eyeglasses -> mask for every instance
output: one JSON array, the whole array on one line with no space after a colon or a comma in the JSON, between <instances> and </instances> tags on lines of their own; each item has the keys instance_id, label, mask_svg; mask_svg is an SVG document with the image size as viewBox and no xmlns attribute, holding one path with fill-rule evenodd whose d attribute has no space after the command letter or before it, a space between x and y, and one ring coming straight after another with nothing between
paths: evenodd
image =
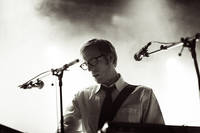
<instances>
[{"instance_id":1,"label":"eyeglasses","mask_svg":"<svg viewBox=\"0 0 200 133\"><path fill-rule=\"evenodd\" d=\"M98 59L102 57L103 56L105 55L102 55L92 58L88 61L81 64L80 67L84 70L88 70L88 66L91 65L89 66L94 66L98 64Z\"/></svg>"}]
</instances>

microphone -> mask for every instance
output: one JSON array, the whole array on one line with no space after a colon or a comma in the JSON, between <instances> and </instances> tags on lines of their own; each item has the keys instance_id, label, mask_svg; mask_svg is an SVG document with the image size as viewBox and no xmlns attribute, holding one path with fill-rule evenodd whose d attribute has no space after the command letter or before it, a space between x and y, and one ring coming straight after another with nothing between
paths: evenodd
<instances>
[{"instance_id":1,"label":"microphone","mask_svg":"<svg viewBox=\"0 0 200 133\"><path fill-rule=\"evenodd\" d=\"M79 62L79 59L74 59L76 60L69 62L71 63L66 64L59 68L55 69L51 69L51 72L54 74L52 75L56 75L65 70L68 70L66 69L73 65Z\"/></svg>"},{"instance_id":2,"label":"microphone","mask_svg":"<svg viewBox=\"0 0 200 133\"><path fill-rule=\"evenodd\" d=\"M148 57L147 48L148 50L148 48L151 44L151 42L150 42L142 48L136 53L135 52L134 59L137 61L141 61L144 56Z\"/></svg>"},{"instance_id":3,"label":"microphone","mask_svg":"<svg viewBox=\"0 0 200 133\"><path fill-rule=\"evenodd\" d=\"M23 84L18 86L19 87L23 89L30 89L34 87L41 89L44 87L44 82L42 80L38 79L35 81L29 81Z\"/></svg>"},{"instance_id":4,"label":"microphone","mask_svg":"<svg viewBox=\"0 0 200 133\"><path fill-rule=\"evenodd\" d=\"M71 66L79 62L79 59L77 59L75 60L70 62L70 63L63 65L62 69L65 70Z\"/></svg>"}]
</instances>

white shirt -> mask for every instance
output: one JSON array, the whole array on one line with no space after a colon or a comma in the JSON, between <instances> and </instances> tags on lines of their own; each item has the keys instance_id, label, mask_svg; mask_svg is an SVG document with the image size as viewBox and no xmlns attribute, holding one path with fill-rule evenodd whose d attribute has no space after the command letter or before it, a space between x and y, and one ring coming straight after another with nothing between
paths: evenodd
<instances>
[{"instance_id":1,"label":"white shirt","mask_svg":"<svg viewBox=\"0 0 200 133\"><path fill-rule=\"evenodd\" d=\"M74 98L71 106L66 111L64 118L65 127L66 131L73 130L77 130L76 127L78 120L81 120L83 129L84 130L88 133L93 133L97 132L99 117L101 109L101 106L105 97L105 93L104 91L100 89L100 84L93 86L85 89L77 93ZM123 103L117 113L113 121L116 122L142 123L160 124L164 124L164 120L157 100L152 90L152 89L142 86L137 86L135 89L127 98ZM124 81L121 76L116 82L115 84L117 89L112 93L112 96L113 100L115 99L122 89L128 85L129 84Z\"/></svg>"}]
</instances>

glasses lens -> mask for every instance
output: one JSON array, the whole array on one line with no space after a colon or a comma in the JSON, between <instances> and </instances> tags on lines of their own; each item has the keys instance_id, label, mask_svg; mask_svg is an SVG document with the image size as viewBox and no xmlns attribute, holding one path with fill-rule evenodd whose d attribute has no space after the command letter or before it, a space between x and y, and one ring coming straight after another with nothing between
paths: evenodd
<instances>
[{"instance_id":1,"label":"glasses lens","mask_svg":"<svg viewBox=\"0 0 200 133\"><path fill-rule=\"evenodd\" d=\"M98 64L98 60L101 56L102 58L102 55L95 57L90 60L87 62L85 62L79 66L84 70L87 70L88 68L88 64L90 66L94 66Z\"/></svg>"},{"instance_id":2,"label":"glasses lens","mask_svg":"<svg viewBox=\"0 0 200 133\"><path fill-rule=\"evenodd\" d=\"M98 58L95 58L91 59L88 63L89 65L94 66L98 63Z\"/></svg>"},{"instance_id":3,"label":"glasses lens","mask_svg":"<svg viewBox=\"0 0 200 133\"><path fill-rule=\"evenodd\" d=\"M85 63L81 64L80 66L83 70L87 70L88 69L88 65Z\"/></svg>"}]
</instances>

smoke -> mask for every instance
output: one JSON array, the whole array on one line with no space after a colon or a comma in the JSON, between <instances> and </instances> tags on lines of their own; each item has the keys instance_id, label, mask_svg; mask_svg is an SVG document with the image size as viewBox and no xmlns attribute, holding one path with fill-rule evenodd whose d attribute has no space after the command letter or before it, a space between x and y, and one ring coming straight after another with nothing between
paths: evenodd
<instances>
[{"instance_id":1,"label":"smoke","mask_svg":"<svg viewBox=\"0 0 200 133\"><path fill-rule=\"evenodd\" d=\"M200 1L198 0L194 0L190 1L186 0L171 0L169 3L169 7L171 11L171 16L172 16L171 20L172 24L173 22L177 24L177 28L179 32L177 32L181 35L192 35L198 32L200 32L200 16L199 18Z\"/></svg>"},{"instance_id":2,"label":"smoke","mask_svg":"<svg viewBox=\"0 0 200 133\"><path fill-rule=\"evenodd\" d=\"M173 0L165 1L153 0L149 1L143 0L139 1L135 0L42 0L38 8L38 10L43 16L47 16L56 23L56 25L63 27L63 31L70 32L70 35L77 35L81 33L90 33L94 35L98 32L98 36L102 36L104 37L114 33L111 38L119 38L125 40L129 40L136 39L141 42L141 41L145 42L150 39L154 39L173 40L179 37L189 36L194 34L200 30L200 19L199 17L200 1L196 0L191 1L183 0Z\"/></svg>"},{"instance_id":3,"label":"smoke","mask_svg":"<svg viewBox=\"0 0 200 133\"><path fill-rule=\"evenodd\" d=\"M97 25L108 25L112 23L112 18L114 15L123 13L125 5L126 5L129 0L44 0L43 2L42 0L40 7L39 6L39 11L44 15L50 16L60 20L66 19L75 25L87 25L94 28L99 26Z\"/></svg>"}]
</instances>

